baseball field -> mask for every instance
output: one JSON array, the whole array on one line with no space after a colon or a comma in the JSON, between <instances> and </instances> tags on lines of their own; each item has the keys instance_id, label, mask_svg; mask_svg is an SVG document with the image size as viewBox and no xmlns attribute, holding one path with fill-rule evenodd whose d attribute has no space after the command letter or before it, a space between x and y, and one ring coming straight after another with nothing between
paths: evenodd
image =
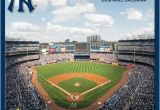
<instances>
[{"instance_id":1,"label":"baseball field","mask_svg":"<svg viewBox=\"0 0 160 110\"><path fill-rule=\"evenodd\" d=\"M41 65L34 68L37 72L37 77L38 81L43 88L50 97L56 104L57 105L63 108L70 109L74 108L79 109L87 107L93 104L94 103L111 89L120 82L122 78L122 74L128 69L122 66L114 66L110 64L101 63L97 62L83 61L74 61L72 62L64 62L56 63L45 65Z\"/></svg>"}]
</instances>

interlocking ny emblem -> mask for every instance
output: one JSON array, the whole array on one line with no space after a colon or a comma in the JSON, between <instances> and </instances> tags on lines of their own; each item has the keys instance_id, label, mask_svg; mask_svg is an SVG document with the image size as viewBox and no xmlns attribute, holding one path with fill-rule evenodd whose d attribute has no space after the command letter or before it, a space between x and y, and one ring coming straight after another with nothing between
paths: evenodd
<instances>
[{"instance_id":1,"label":"interlocking ny emblem","mask_svg":"<svg viewBox=\"0 0 160 110\"><path fill-rule=\"evenodd\" d=\"M77 104L78 103L74 102L70 104L70 109L77 109Z\"/></svg>"},{"instance_id":2,"label":"interlocking ny emblem","mask_svg":"<svg viewBox=\"0 0 160 110\"><path fill-rule=\"evenodd\" d=\"M19 5L18 12L24 12L24 4L28 7L29 11L30 12L31 12L35 9L32 4L32 1L30 0L19 0ZM9 5L8 9L10 12L14 12L13 11L15 0L11 0L10 4Z\"/></svg>"}]
</instances>

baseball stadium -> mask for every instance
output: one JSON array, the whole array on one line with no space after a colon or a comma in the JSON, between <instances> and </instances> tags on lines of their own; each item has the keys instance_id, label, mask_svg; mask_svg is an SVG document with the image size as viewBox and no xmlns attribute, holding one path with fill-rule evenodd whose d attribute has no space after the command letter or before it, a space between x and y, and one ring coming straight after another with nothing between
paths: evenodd
<instances>
[{"instance_id":1,"label":"baseball stadium","mask_svg":"<svg viewBox=\"0 0 160 110\"><path fill-rule=\"evenodd\" d=\"M6 40L6 109L9 110L75 110L153 110L155 105L154 98L154 67L155 69L154 60L155 55L154 46L155 39L147 38L149 39L142 39L120 40L116 42L102 42L98 40L98 36L89 36L87 42L70 42L67 40L64 42L56 42L42 43L35 41ZM95 37L98 41L92 41Z\"/></svg>"}]
</instances>

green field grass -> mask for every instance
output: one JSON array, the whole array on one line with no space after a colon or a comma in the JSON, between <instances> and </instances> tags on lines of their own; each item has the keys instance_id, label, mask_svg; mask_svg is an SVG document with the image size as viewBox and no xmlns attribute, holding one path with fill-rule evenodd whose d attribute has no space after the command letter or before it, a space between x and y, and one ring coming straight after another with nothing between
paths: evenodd
<instances>
[{"instance_id":1,"label":"green field grass","mask_svg":"<svg viewBox=\"0 0 160 110\"><path fill-rule=\"evenodd\" d=\"M54 87L46 81L47 79L60 74L67 73L77 73L75 72L98 74L107 78L111 80L109 83L101 87L97 88L97 89L86 94L85 95L83 100L77 103L77 108L81 108L86 107L90 105L98 99L105 93L110 89L116 85L121 79L122 78L122 74L126 69L126 68L121 66L115 67L109 64L99 63L92 62L86 61L77 61L73 62L65 62L57 63L46 65L41 65L37 67L36 68L36 69L38 73L38 80L50 96L55 102L58 105L65 108L69 108L71 103L66 100L66 98L67 96L62 92L56 88ZM59 85L62 87L66 90L67 88L67 91L76 92L82 91L78 90L70 89L73 84L69 85L64 83L64 85ZM87 89L86 87L85 85L85 89Z\"/></svg>"},{"instance_id":2,"label":"green field grass","mask_svg":"<svg viewBox=\"0 0 160 110\"><path fill-rule=\"evenodd\" d=\"M81 93L94 87L97 86L96 82L92 81L82 78L75 78L67 80L66 80L59 83L58 85L65 90L71 93ZM78 82L80 85L80 86L75 87L74 84Z\"/></svg>"}]
</instances>

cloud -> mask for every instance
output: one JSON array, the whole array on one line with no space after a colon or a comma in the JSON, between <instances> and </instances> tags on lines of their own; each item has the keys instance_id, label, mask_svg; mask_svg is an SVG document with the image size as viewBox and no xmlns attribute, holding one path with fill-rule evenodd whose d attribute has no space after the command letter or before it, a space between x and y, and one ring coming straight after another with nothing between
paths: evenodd
<instances>
[{"instance_id":1,"label":"cloud","mask_svg":"<svg viewBox=\"0 0 160 110\"><path fill-rule=\"evenodd\" d=\"M47 23L47 31L48 31L59 34L64 34L64 35L68 34L72 35L73 34L91 34L95 33L95 31L91 29L85 28L74 27L70 27L58 25L53 24L49 23Z\"/></svg>"},{"instance_id":2,"label":"cloud","mask_svg":"<svg viewBox=\"0 0 160 110\"><path fill-rule=\"evenodd\" d=\"M35 7L36 9L34 10L39 11L46 11L46 10L48 6L49 0L32 0L34 6L35 5L37 6Z\"/></svg>"},{"instance_id":3,"label":"cloud","mask_svg":"<svg viewBox=\"0 0 160 110\"><path fill-rule=\"evenodd\" d=\"M142 27L137 30L135 30L135 32L141 35L154 35L154 23L153 23L149 22L151 23L146 23L146 26L144 27Z\"/></svg>"},{"instance_id":4,"label":"cloud","mask_svg":"<svg viewBox=\"0 0 160 110\"><path fill-rule=\"evenodd\" d=\"M114 22L114 20L111 16L107 15L103 15L94 13L89 13L91 14L85 14L84 17L87 21L85 24L86 26L93 27L109 27L113 26Z\"/></svg>"},{"instance_id":5,"label":"cloud","mask_svg":"<svg viewBox=\"0 0 160 110\"><path fill-rule=\"evenodd\" d=\"M140 29L136 31L140 34L145 34L143 35L148 34L149 34L153 35L154 33L154 27L142 27L144 28L140 28Z\"/></svg>"},{"instance_id":6,"label":"cloud","mask_svg":"<svg viewBox=\"0 0 160 110\"><path fill-rule=\"evenodd\" d=\"M30 24L32 23L24 22L16 22L12 23L12 26L13 30L18 31L26 31L24 32L28 31L29 33L29 31L34 32L35 31L39 31L40 27L36 25Z\"/></svg>"},{"instance_id":7,"label":"cloud","mask_svg":"<svg viewBox=\"0 0 160 110\"><path fill-rule=\"evenodd\" d=\"M141 11L133 8L132 8L125 10L126 11L119 13L122 15L127 15L127 19L130 20L139 20L139 21L143 20L143 15Z\"/></svg>"},{"instance_id":8,"label":"cloud","mask_svg":"<svg viewBox=\"0 0 160 110\"><path fill-rule=\"evenodd\" d=\"M68 4L74 5L77 4L84 4L88 3L89 0L68 0Z\"/></svg>"},{"instance_id":9,"label":"cloud","mask_svg":"<svg viewBox=\"0 0 160 110\"><path fill-rule=\"evenodd\" d=\"M41 18L42 21L46 21L46 18Z\"/></svg>"},{"instance_id":10,"label":"cloud","mask_svg":"<svg viewBox=\"0 0 160 110\"><path fill-rule=\"evenodd\" d=\"M33 41L48 42L52 40L53 39L49 36L45 35L41 33L35 32L15 32L11 31L11 32L6 33L6 39L19 40L29 41Z\"/></svg>"},{"instance_id":11,"label":"cloud","mask_svg":"<svg viewBox=\"0 0 160 110\"><path fill-rule=\"evenodd\" d=\"M144 27L142 27L138 29L131 31L133 32L129 32L119 35L121 36L120 39L142 39L151 38L155 38L154 33L154 27L153 23L146 23L148 24Z\"/></svg>"},{"instance_id":12,"label":"cloud","mask_svg":"<svg viewBox=\"0 0 160 110\"><path fill-rule=\"evenodd\" d=\"M67 5L67 1L69 0L50 0L52 4L52 6L56 7L54 8L62 7Z\"/></svg>"},{"instance_id":13,"label":"cloud","mask_svg":"<svg viewBox=\"0 0 160 110\"><path fill-rule=\"evenodd\" d=\"M48 23L47 24L46 30L47 34L48 34L52 36L52 39L49 41L65 41L63 40L68 38L72 40L76 40L80 42L86 41L87 38L86 37L90 35L97 34L99 34L99 32L100 31L89 28L81 27L72 27L66 26L55 24L52 23L52 25L50 22Z\"/></svg>"},{"instance_id":14,"label":"cloud","mask_svg":"<svg viewBox=\"0 0 160 110\"><path fill-rule=\"evenodd\" d=\"M73 20L79 18L80 16L81 15L86 13L90 13L95 12L96 9L93 3L84 3L86 4L81 5L83 4L77 4L74 6L66 6L59 8L58 8L53 11L52 10L52 14L54 18L53 17L53 22L64 22L69 20Z\"/></svg>"},{"instance_id":15,"label":"cloud","mask_svg":"<svg viewBox=\"0 0 160 110\"><path fill-rule=\"evenodd\" d=\"M150 27L154 27L154 22L150 22L146 23L146 25Z\"/></svg>"},{"instance_id":16,"label":"cloud","mask_svg":"<svg viewBox=\"0 0 160 110\"><path fill-rule=\"evenodd\" d=\"M146 20L154 18L154 10L153 9L149 9L146 13L144 17L145 20L146 18Z\"/></svg>"}]
</instances>

